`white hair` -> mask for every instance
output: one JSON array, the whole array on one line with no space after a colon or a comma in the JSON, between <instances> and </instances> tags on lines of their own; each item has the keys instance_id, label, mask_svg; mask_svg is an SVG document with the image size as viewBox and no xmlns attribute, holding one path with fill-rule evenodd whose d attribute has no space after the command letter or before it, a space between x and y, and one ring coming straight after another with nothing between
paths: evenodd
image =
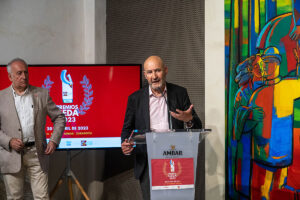
<instances>
[{"instance_id":1,"label":"white hair","mask_svg":"<svg viewBox=\"0 0 300 200\"><path fill-rule=\"evenodd\" d=\"M25 60L20 58L15 58L11 60L7 65L7 71L10 75L11 71L11 64L18 61L21 62L23 62L26 66L27 68L28 66Z\"/></svg>"}]
</instances>

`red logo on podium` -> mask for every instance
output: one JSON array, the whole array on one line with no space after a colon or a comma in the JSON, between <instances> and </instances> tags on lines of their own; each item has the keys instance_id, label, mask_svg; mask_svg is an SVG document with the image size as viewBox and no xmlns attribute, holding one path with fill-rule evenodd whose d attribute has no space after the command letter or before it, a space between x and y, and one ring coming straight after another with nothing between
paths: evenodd
<instances>
[{"instance_id":1,"label":"red logo on podium","mask_svg":"<svg viewBox=\"0 0 300 200\"><path fill-rule=\"evenodd\" d=\"M177 189L194 188L194 173L193 158L178 158L174 159L152 159L151 161L152 175L152 190L169 189Z\"/></svg>"}]
</instances>

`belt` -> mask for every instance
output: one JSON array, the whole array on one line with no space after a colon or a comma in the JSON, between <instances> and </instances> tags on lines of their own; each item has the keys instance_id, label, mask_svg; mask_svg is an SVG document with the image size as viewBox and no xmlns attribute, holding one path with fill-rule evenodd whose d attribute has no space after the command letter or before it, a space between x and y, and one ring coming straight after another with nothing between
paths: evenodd
<instances>
[{"instance_id":1,"label":"belt","mask_svg":"<svg viewBox=\"0 0 300 200\"><path fill-rule=\"evenodd\" d=\"M33 141L31 142L27 142L23 145L26 147L31 147L35 145L35 142Z\"/></svg>"}]
</instances>

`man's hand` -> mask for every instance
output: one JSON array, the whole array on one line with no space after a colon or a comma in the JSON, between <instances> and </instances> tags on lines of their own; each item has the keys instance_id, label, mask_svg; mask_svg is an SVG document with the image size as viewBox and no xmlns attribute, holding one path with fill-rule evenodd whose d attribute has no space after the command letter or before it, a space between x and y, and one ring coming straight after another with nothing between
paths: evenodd
<instances>
[{"instance_id":1,"label":"man's hand","mask_svg":"<svg viewBox=\"0 0 300 200\"><path fill-rule=\"evenodd\" d=\"M49 141L49 143L47 145L46 149L44 153L47 155L50 155L55 151L56 147L56 143L52 142L54 141Z\"/></svg>"},{"instance_id":2,"label":"man's hand","mask_svg":"<svg viewBox=\"0 0 300 200\"><path fill-rule=\"evenodd\" d=\"M133 150L133 145L135 144L131 141L128 141L128 139L125 139L123 143L121 145L122 150L123 154L128 155L130 155Z\"/></svg>"},{"instance_id":3,"label":"man's hand","mask_svg":"<svg viewBox=\"0 0 300 200\"><path fill-rule=\"evenodd\" d=\"M186 111L182 111L178 109L176 109L176 111L177 113L170 111L170 113L172 116L173 117L181 121L187 122L193 119L192 112L193 105L191 105Z\"/></svg>"},{"instance_id":4,"label":"man's hand","mask_svg":"<svg viewBox=\"0 0 300 200\"><path fill-rule=\"evenodd\" d=\"M16 138L12 138L9 142L9 146L13 149L19 152L20 151L24 148L24 144L21 139Z\"/></svg>"}]
</instances>

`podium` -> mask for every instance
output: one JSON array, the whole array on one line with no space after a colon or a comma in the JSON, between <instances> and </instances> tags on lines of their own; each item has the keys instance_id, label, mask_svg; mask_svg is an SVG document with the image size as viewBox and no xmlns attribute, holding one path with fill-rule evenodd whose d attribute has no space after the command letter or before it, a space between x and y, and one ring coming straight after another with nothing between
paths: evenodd
<instances>
[{"instance_id":1,"label":"podium","mask_svg":"<svg viewBox=\"0 0 300 200\"><path fill-rule=\"evenodd\" d=\"M167 199L180 200L184 199L187 200L194 200L195 196L196 171L197 165L198 145L211 130L209 129L202 129L196 130L181 130L161 132L148 132L142 135L137 135L132 138L136 144L147 144L150 186L151 200L163 200Z\"/></svg>"}]
</instances>

